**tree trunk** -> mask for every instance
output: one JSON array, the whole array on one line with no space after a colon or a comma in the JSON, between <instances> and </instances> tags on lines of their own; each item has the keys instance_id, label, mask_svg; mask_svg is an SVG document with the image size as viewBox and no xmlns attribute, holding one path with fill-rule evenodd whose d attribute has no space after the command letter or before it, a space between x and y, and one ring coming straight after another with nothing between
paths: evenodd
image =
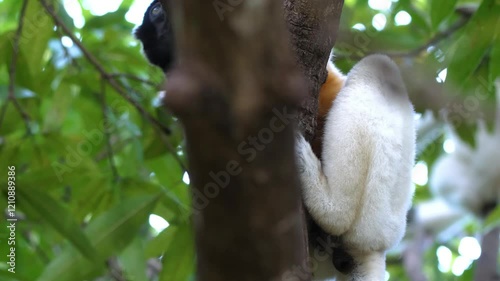
<instances>
[{"instance_id":1,"label":"tree trunk","mask_svg":"<svg viewBox=\"0 0 500 281\"><path fill-rule=\"evenodd\" d=\"M173 1L179 54L179 65L170 75L165 103L179 117L185 128L188 157L194 197L193 201L197 257L197 280L273 280L304 262L306 255L303 244L303 222L300 215L300 194L296 169L294 165L293 106L304 92L300 72L296 70L293 57L289 51L288 38L282 15L282 6L279 2L270 0L241 2L239 6L217 5L218 1L186 0L181 4Z\"/></svg>"},{"instance_id":2,"label":"tree trunk","mask_svg":"<svg viewBox=\"0 0 500 281\"><path fill-rule=\"evenodd\" d=\"M317 116L318 102L318 96L321 85L325 82L327 74L326 67L330 54L337 37L344 0L319 0L315 1L303 0L284 0L285 12L285 17L291 37L292 46L294 50L299 65L306 79L307 91L307 96L303 101L300 109L298 113L298 122L299 128L309 142L314 143L313 148L319 158L321 152L316 149L322 145L322 128L318 128ZM312 219L307 213L302 204L301 209L302 216L307 223L303 225L304 239L307 254L309 255L308 240L320 237L329 237ZM314 237L307 237L309 232Z\"/></svg>"},{"instance_id":3,"label":"tree trunk","mask_svg":"<svg viewBox=\"0 0 500 281\"><path fill-rule=\"evenodd\" d=\"M315 134L316 130L316 116L318 105L318 96L321 85L325 82L327 73L326 66L331 51L337 37L341 13L344 1L342 0L318 0L314 1L306 0L285 0L285 16L291 36L294 49L298 59L299 64L306 78L308 94L306 99L303 101L299 115L299 127L303 132L307 140L311 141Z\"/></svg>"},{"instance_id":4,"label":"tree trunk","mask_svg":"<svg viewBox=\"0 0 500 281\"><path fill-rule=\"evenodd\" d=\"M285 14L303 73L295 66L297 61L290 50L290 39L283 17L283 4L274 0L251 1L221 1L185 0L172 2L179 63L169 75L165 104L180 120L184 127L192 188L197 257L197 280L280 280L291 275L301 280L308 280L305 223L301 208L299 184L294 158L293 122L297 119L294 110L299 101L309 94L300 115L301 125L311 137L314 131L318 89L325 79L326 73L324 69L332 46L340 12L341 1L315 1L322 4L311 8L306 1L285 0ZM322 10L326 7L335 7L339 10Z\"/></svg>"}]
</instances>

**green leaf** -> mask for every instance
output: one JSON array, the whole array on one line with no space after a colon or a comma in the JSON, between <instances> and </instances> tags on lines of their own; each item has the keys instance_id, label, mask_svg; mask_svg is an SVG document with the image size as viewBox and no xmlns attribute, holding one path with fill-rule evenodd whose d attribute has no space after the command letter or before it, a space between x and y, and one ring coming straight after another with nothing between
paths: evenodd
<instances>
[{"instance_id":1,"label":"green leaf","mask_svg":"<svg viewBox=\"0 0 500 281\"><path fill-rule=\"evenodd\" d=\"M147 267L147 260L144 255L143 247L141 239L137 238L123 251L122 255L120 255L119 260L125 273L126 280L131 281L143 281L148 280L146 275Z\"/></svg>"},{"instance_id":2,"label":"green leaf","mask_svg":"<svg viewBox=\"0 0 500 281\"><path fill-rule=\"evenodd\" d=\"M156 203L160 197L160 195L149 196L149 195L136 198L131 198L116 206L92 222L85 231L91 237L94 244L98 248L100 253L106 257L116 249L123 249L136 235L137 231L147 220L147 218L154 208Z\"/></svg>"},{"instance_id":3,"label":"green leaf","mask_svg":"<svg viewBox=\"0 0 500 281\"><path fill-rule=\"evenodd\" d=\"M168 248L171 243L175 238L179 227L174 226L170 226L165 229L157 236L148 242L145 251L145 256L148 258L153 258L161 256Z\"/></svg>"},{"instance_id":4,"label":"green leaf","mask_svg":"<svg viewBox=\"0 0 500 281\"><path fill-rule=\"evenodd\" d=\"M500 205L498 205L493 212L490 213L487 217L484 224L485 232L494 228L500 226Z\"/></svg>"},{"instance_id":5,"label":"green leaf","mask_svg":"<svg viewBox=\"0 0 500 281\"><path fill-rule=\"evenodd\" d=\"M448 76L445 84L463 86L477 69L483 59L487 54L494 38L491 33L492 27L498 27L500 22L500 5L495 3L495 0L484 0L476 12L467 25L465 30L460 38L454 43L448 56L446 56L452 60L448 69Z\"/></svg>"},{"instance_id":6,"label":"green leaf","mask_svg":"<svg viewBox=\"0 0 500 281\"><path fill-rule=\"evenodd\" d=\"M17 189L19 200L24 204L28 204L37 211L41 218L51 225L56 230L69 241L86 257L91 260L97 258L97 253L86 236L81 229L78 223L74 219L69 211L57 201L45 193L35 189L20 188Z\"/></svg>"},{"instance_id":7,"label":"green leaf","mask_svg":"<svg viewBox=\"0 0 500 281\"><path fill-rule=\"evenodd\" d=\"M70 281L91 279L102 273L104 269L104 264L103 260L124 249L137 235L138 230L142 227L147 220L148 216L154 208L159 196L145 196L129 199L112 208L96 219L91 222L85 232L99 253L100 258L93 262L86 260L72 247L68 248L48 265L42 276L37 279L39 281Z\"/></svg>"},{"instance_id":8,"label":"green leaf","mask_svg":"<svg viewBox=\"0 0 500 281\"><path fill-rule=\"evenodd\" d=\"M5 269L6 270L2 269L0 271L0 279L4 281L31 281L32 279L27 276L24 276L23 274L16 271L16 273L13 273L9 272Z\"/></svg>"},{"instance_id":9,"label":"green leaf","mask_svg":"<svg viewBox=\"0 0 500 281\"><path fill-rule=\"evenodd\" d=\"M174 214L176 219L185 219L185 217L189 216L191 212L191 208L190 205L182 201L176 194L160 185L156 183L129 178L127 179L123 179L120 187L123 193L126 198L131 197L135 197L143 195L149 195L161 193L163 195L160 201L162 204L164 206L170 210L170 212ZM187 189L187 186L181 186L181 188Z\"/></svg>"},{"instance_id":10,"label":"green leaf","mask_svg":"<svg viewBox=\"0 0 500 281\"><path fill-rule=\"evenodd\" d=\"M194 251L194 240L192 230L190 226L186 224L187 225L180 226L173 240L173 242L163 256L162 261L163 266L159 281L182 281L189 280L194 271L195 258Z\"/></svg>"},{"instance_id":11,"label":"green leaf","mask_svg":"<svg viewBox=\"0 0 500 281\"><path fill-rule=\"evenodd\" d=\"M430 1L431 3L431 9L430 14L432 26L434 30L437 30L441 22L454 12L454 8L457 2L457 0L437 0L439 1L433 0L435 1Z\"/></svg>"},{"instance_id":12,"label":"green leaf","mask_svg":"<svg viewBox=\"0 0 500 281\"><path fill-rule=\"evenodd\" d=\"M146 165L154 172L160 183L168 188L175 186L182 182L182 178L184 172L178 163L172 155L168 154L165 154L160 157L146 161ZM168 166L168 169L164 168Z\"/></svg>"},{"instance_id":13,"label":"green leaf","mask_svg":"<svg viewBox=\"0 0 500 281\"><path fill-rule=\"evenodd\" d=\"M49 15L45 13L43 7L39 1L29 1L26 12L25 18L30 20L25 21L25 24L22 35L19 42L21 51L30 63L28 67L33 78L37 78L35 73L39 73L42 68L43 55L48 47L48 42L50 38L54 33L53 22Z\"/></svg>"},{"instance_id":14,"label":"green leaf","mask_svg":"<svg viewBox=\"0 0 500 281\"><path fill-rule=\"evenodd\" d=\"M490 81L494 81L500 77L500 31L498 31L499 34L497 34L495 42L492 48L491 55L490 68L489 73L490 71ZM496 30L500 30L500 26L498 26Z\"/></svg>"},{"instance_id":15,"label":"green leaf","mask_svg":"<svg viewBox=\"0 0 500 281\"><path fill-rule=\"evenodd\" d=\"M43 131L46 132L54 131L60 129L62 125L66 119L67 113L71 107L71 104L75 96L67 94L71 92L72 88L69 84L62 83L57 89L54 93L50 104L50 108L45 116L43 127Z\"/></svg>"}]
</instances>

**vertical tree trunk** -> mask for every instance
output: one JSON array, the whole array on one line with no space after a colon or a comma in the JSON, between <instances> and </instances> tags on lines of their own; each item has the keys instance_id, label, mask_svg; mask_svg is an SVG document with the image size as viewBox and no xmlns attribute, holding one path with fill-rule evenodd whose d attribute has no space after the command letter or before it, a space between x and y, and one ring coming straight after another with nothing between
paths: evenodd
<instances>
[{"instance_id":1,"label":"vertical tree trunk","mask_svg":"<svg viewBox=\"0 0 500 281\"><path fill-rule=\"evenodd\" d=\"M299 115L299 126L304 133L307 140L311 141L315 134L316 130L316 115L318 104L318 97L319 89L326 79L326 65L332 48L336 41L342 9L344 0L285 0L285 16L291 36L294 49L300 66L306 78L308 94L302 105Z\"/></svg>"},{"instance_id":2,"label":"vertical tree trunk","mask_svg":"<svg viewBox=\"0 0 500 281\"><path fill-rule=\"evenodd\" d=\"M181 120L185 129L188 157L194 197L193 201L196 238L198 280L274 280L305 261L303 223L300 211L300 198L298 178L294 163L293 106L305 91L302 77L296 68L294 58L289 50L288 35L283 19L282 4L274 0L251 1L240 1L238 6L232 6L224 1L187 0L172 2L178 42L179 66L170 73L165 103Z\"/></svg>"},{"instance_id":3,"label":"vertical tree trunk","mask_svg":"<svg viewBox=\"0 0 500 281\"><path fill-rule=\"evenodd\" d=\"M298 120L299 128L309 142L315 141L313 148L321 147L322 139L322 135L315 134L322 134L322 127L318 133L317 126L317 121L318 96L320 88L326 79L327 74L326 67L332 48L336 41L344 0L318 0L314 1L306 0L284 0L285 13L285 17L291 37L292 46L294 50L299 65L306 79L307 91L307 96L303 101L298 116ZM301 206L301 210L302 216L307 223L302 226L306 234L304 237L304 243L306 246L306 251L309 255L308 242L309 238L307 233L312 231L313 236L315 235L325 237L326 233L321 230L310 217L305 210L304 206ZM315 151L319 157L320 151ZM316 239L316 237L311 237L311 239ZM309 232L306 228L310 228Z\"/></svg>"},{"instance_id":4,"label":"vertical tree trunk","mask_svg":"<svg viewBox=\"0 0 500 281\"><path fill-rule=\"evenodd\" d=\"M271 0L253 1L222 1L184 0L171 2L176 31L179 64L169 75L165 105L180 118L185 130L192 186L197 257L197 280L278 280L291 274L302 280L308 280L305 224L302 212L298 180L294 160L293 124L296 117L293 110L297 102L309 94L300 116L301 124L310 138L314 131L318 89L326 78L325 66L334 40L343 1L316 1L314 7L301 0L285 0L285 14L292 37L291 41L283 17L283 3ZM297 61L290 50L290 40L294 46L302 72L295 67Z\"/></svg>"}]
</instances>

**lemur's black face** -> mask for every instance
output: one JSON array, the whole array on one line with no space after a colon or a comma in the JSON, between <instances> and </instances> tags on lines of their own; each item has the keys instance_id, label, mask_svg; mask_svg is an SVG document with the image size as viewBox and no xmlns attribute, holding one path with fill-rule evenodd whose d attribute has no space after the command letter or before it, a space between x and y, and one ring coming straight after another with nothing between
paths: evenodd
<instances>
[{"instance_id":1,"label":"lemur's black face","mask_svg":"<svg viewBox=\"0 0 500 281\"><path fill-rule=\"evenodd\" d=\"M143 23L135 30L135 36L142 42L144 51L146 56L151 63L161 68L166 73L172 66L174 59L174 43L173 32L170 19L168 14L165 14L161 4L158 0L154 0L148 8L144 16Z\"/></svg>"}]
</instances>

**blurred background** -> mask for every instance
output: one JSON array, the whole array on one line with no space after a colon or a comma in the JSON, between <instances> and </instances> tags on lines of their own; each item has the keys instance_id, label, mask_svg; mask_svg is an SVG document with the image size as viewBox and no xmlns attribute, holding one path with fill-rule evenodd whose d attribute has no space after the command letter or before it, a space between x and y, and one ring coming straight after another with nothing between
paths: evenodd
<instances>
[{"instance_id":1,"label":"blurred background","mask_svg":"<svg viewBox=\"0 0 500 281\"><path fill-rule=\"evenodd\" d=\"M8 220L0 228L0 280L10 281L111 280L194 280L194 241L190 219L189 176L186 171L183 136L178 121L162 108L158 98L164 78L163 72L148 64L132 34L134 27L141 23L150 0L0 0L0 179L2 195L0 205L6 219L15 219L15 275L11 271ZM500 194L500 123L495 83L500 76L500 5L499 1L417 0L345 0L334 61L346 74L354 63L367 54L377 52L390 55L401 68L417 113L415 117L418 129L417 158L413 174L416 190L413 207L409 214L408 237L388 255L387 280L479 280L477 267L494 272L498 267L498 228L500 224L500 209L497 204ZM7 188L14 185L8 167L15 167L15 201ZM164 134L167 127L172 131L171 135Z\"/></svg>"}]
</instances>

